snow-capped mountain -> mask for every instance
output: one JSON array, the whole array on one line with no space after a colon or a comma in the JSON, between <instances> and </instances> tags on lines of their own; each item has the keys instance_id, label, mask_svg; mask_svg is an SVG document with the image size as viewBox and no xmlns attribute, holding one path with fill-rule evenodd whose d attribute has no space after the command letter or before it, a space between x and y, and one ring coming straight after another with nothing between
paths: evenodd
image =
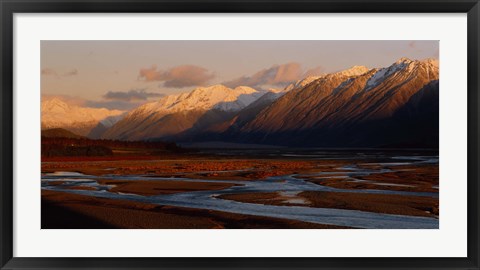
<instances>
[{"instance_id":1,"label":"snow-capped mountain","mask_svg":"<svg viewBox=\"0 0 480 270\"><path fill-rule=\"evenodd\" d=\"M363 66L357 66L341 71L314 77L308 77L291 84L282 90L260 92L248 87L238 87L233 89L220 85L195 89L189 93L164 97L155 102L147 103L128 113L125 117L103 133L102 138L130 140L161 139L178 142L209 141L297 146L346 147L394 146L405 145L433 147L438 143L438 110L439 68L437 60L428 59L421 61L402 58L387 67L370 69Z\"/></svg>"},{"instance_id":2,"label":"snow-capped mountain","mask_svg":"<svg viewBox=\"0 0 480 270\"><path fill-rule=\"evenodd\" d=\"M349 77L354 76L358 76L364 74L370 70L370 69L365 66L360 66L356 65L358 66L354 66L348 69L339 71L332 74L330 75L341 76L345 76Z\"/></svg>"},{"instance_id":3,"label":"snow-capped mountain","mask_svg":"<svg viewBox=\"0 0 480 270\"><path fill-rule=\"evenodd\" d=\"M429 95L422 95L422 99L431 99L429 104L438 106L438 82L439 77L438 62L434 60L415 61L403 58L388 67L368 70L364 67L355 67L346 71L327 75L313 81L303 87L294 89L287 93L259 113L257 117L243 126L237 135L239 140L243 140L254 143L263 143L282 144L288 139L290 144L311 144L320 146L361 145L369 145L376 144L383 145L412 140L429 140L422 137L421 130L428 128L433 131L438 125L438 120L421 124L422 128L413 130L407 128L416 126L423 116L418 115L418 120L410 118L410 123L406 123L395 118L400 117L398 111L407 105L417 93L422 93L426 87L437 90L428 91ZM397 130L401 126L393 124L402 122L403 130ZM436 138L430 138L431 143L438 139L438 133Z\"/></svg>"},{"instance_id":4,"label":"snow-capped mountain","mask_svg":"<svg viewBox=\"0 0 480 270\"><path fill-rule=\"evenodd\" d=\"M91 130L101 123L107 127L112 126L124 112L119 110L110 110L103 108L91 108L78 106L69 104L61 99L56 97L42 100L41 109L41 121L42 129L63 128L79 135L85 136L89 134Z\"/></svg>"},{"instance_id":5,"label":"snow-capped mountain","mask_svg":"<svg viewBox=\"0 0 480 270\"><path fill-rule=\"evenodd\" d=\"M177 134L191 128L197 128L203 124L208 124L222 119L246 107L264 94L252 88L244 86L240 86L233 89L227 87L223 85L214 85L209 87L203 87L197 88L188 93L165 96L157 101L148 103L141 106L128 113L124 118L109 129L103 134L102 138L115 138L132 140L139 139L159 138Z\"/></svg>"},{"instance_id":6,"label":"snow-capped mountain","mask_svg":"<svg viewBox=\"0 0 480 270\"><path fill-rule=\"evenodd\" d=\"M324 76L309 76L305 78L297 81L297 82L291 84L286 87L282 91L278 91L285 93L296 88L300 88L305 86L313 81L314 81Z\"/></svg>"},{"instance_id":7,"label":"snow-capped mountain","mask_svg":"<svg viewBox=\"0 0 480 270\"><path fill-rule=\"evenodd\" d=\"M415 61L403 58L388 67L369 69L360 65L343 71L317 77L301 80L279 92L270 92L222 123L213 125L193 134L180 134L176 138L181 141L206 141L210 140L243 143L266 144L296 146L351 147L356 146L393 146L434 147L438 140L438 61L433 60Z\"/></svg>"},{"instance_id":8,"label":"snow-capped mountain","mask_svg":"<svg viewBox=\"0 0 480 270\"><path fill-rule=\"evenodd\" d=\"M217 109L225 111L236 111L246 106L258 98L261 94L253 88L242 86L232 89L222 85L215 85L208 87L203 87L197 88L188 93L184 93L177 95L171 95L163 97L158 101L145 104L134 111L147 113L156 112L168 112L170 113L182 111L197 110L204 110Z\"/></svg>"}]
</instances>

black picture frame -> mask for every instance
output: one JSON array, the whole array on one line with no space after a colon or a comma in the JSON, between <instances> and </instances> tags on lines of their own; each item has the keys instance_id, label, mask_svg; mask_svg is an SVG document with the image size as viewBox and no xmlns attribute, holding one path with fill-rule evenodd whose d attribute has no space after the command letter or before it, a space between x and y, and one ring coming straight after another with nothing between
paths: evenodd
<instances>
[{"instance_id":1,"label":"black picture frame","mask_svg":"<svg viewBox=\"0 0 480 270\"><path fill-rule=\"evenodd\" d=\"M1 122L0 144L1 154L0 170L1 174L0 191L1 206L0 223L0 269L194 269L466 269L480 269L479 258L479 177L479 106L480 102L479 87L479 21L480 5L478 0L340 0L336 1L328 0L222 0L122 0L118 1L104 0L75 0L71 1L45 0L0 0L1 16L1 67L0 78L2 88L0 92ZM468 233L468 256L464 258L33 258L13 257L13 156L13 84L13 14L18 13L84 13L134 13L149 12L162 13L179 12L242 13L358 13L467 13L468 19Z\"/></svg>"}]
</instances>

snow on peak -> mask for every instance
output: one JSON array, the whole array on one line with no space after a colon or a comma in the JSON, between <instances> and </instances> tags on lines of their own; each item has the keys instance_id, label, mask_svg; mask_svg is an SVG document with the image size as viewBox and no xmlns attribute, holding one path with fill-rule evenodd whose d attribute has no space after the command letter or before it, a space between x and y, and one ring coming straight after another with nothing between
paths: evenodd
<instances>
[{"instance_id":1,"label":"snow on peak","mask_svg":"<svg viewBox=\"0 0 480 270\"><path fill-rule=\"evenodd\" d=\"M82 107L75 105L69 104L59 98L55 97L53 98L43 100L41 106L41 117L42 125L50 128L66 126L78 123L84 123L99 122L109 117L122 115L125 112L118 110L110 110L103 108L94 108Z\"/></svg>"},{"instance_id":2,"label":"snow on peak","mask_svg":"<svg viewBox=\"0 0 480 270\"><path fill-rule=\"evenodd\" d=\"M151 113L155 112L170 113L193 110L204 110L217 109L225 111L237 111L247 106L260 97L263 93L247 86L239 86L233 89L232 89L220 84L207 87L201 87L193 89L192 92L166 96L155 102L148 103L141 106L132 112L132 114L141 113Z\"/></svg>"},{"instance_id":3,"label":"snow on peak","mask_svg":"<svg viewBox=\"0 0 480 270\"><path fill-rule=\"evenodd\" d=\"M60 113L65 112L70 110L70 106L66 103L60 99L56 97L55 97L51 99L47 99L43 101L42 102L41 107L41 111L44 112L44 111Z\"/></svg>"},{"instance_id":4,"label":"snow on peak","mask_svg":"<svg viewBox=\"0 0 480 270\"><path fill-rule=\"evenodd\" d=\"M437 68L439 67L439 60L437 59L432 58L428 58L421 61L421 62L425 64L430 65Z\"/></svg>"},{"instance_id":5,"label":"snow on peak","mask_svg":"<svg viewBox=\"0 0 480 270\"><path fill-rule=\"evenodd\" d=\"M303 87L320 78L324 77L324 75L320 76L308 76L295 82L296 83L292 83L286 87L282 90L278 90L277 92L287 92L295 88L299 87Z\"/></svg>"},{"instance_id":6,"label":"snow on peak","mask_svg":"<svg viewBox=\"0 0 480 270\"><path fill-rule=\"evenodd\" d=\"M402 57L393 64L408 64L413 62L412 60L406 57Z\"/></svg>"},{"instance_id":7,"label":"snow on peak","mask_svg":"<svg viewBox=\"0 0 480 270\"><path fill-rule=\"evenodd\" d=\"M403 69L411 63L414 62L407 58L401 58L393 64L391 66L383 68L375 69L375 71L372 76L368 79L365 89L365 90L369 90L375 87L376 86L386 78L399 71Z\"/></svg>"},{"instance_id":8,"label":"snow on peak","mask_svg":"<svg viewBox=\"0 0 480 270\"><path fill-rule=\"evenodd\" d=\"M383 81L387 78L403 70L409 72L410 72L420 66L430 71L432 69L434 73L436 68L438 70L438 60L432 59L427 59L422 61L414 60L404 57L402 57L390 66L388 67L376 69L372 76L368 80L366 85L365 90L369 90L373 88Z\"/></svg>"},{"instance_id":9,"label":"snow on peak","mask_svg":"<svg viewBox=\"0 0 480 270\"><path fill-rule=\"evenodd\" d=\"M303 87L320 78L325 77L323 76L309 76L305 78L296 82L295 85L296 87L299 86Z\"/></svg>"},{"instance_id":10,"label":"snow on peak","mask_svg":"<svg viewBox=\"0 0 480 270\"><path fill-rule=\"evenodd\" d=\"M361 75L369 71L370 69L365 66L353 66L354 67L334 73L334 75L346 76L350 77L351 76L356 76Z\"/></svg>"},{"instance_id":11,"label":"snow on peak","mask_svg":"<svg viewBox=\"0 0 480 270\"><path fill-rule=\"evenodd\" d=\"M394 68L398 70L400 70L404 68L408 68L409 71L413 69L413 68L417 66L421 66L429 68L438 68L439 64L439 63L438 59L430 58L429 58L422 60L412 60L405 57L402 57L389 67L390 68Z\"/></svg>"}]
</instances>

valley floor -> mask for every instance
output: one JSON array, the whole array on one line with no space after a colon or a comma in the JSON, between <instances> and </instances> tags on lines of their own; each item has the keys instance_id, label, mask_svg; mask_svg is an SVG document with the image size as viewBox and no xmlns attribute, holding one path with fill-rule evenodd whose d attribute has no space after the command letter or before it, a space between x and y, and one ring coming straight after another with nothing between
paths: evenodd
<instances>
[{"instance_id":1,"label":"valley floor","mask_svg":"<svg viewBox=\"0 0 480 270\"><path fill-rule=\"evenodd\" d=\"M153 157L66 158L46 159L42 160L42 228L206 228L329 228L439 228L439 192L438 156L419 153L403 154L377 153L372 154L352 153L347 155L327 157L318 155L282 155L278 156L214 155L208 154L171 156L160 159Z\"/></svg>"}]
</instances>

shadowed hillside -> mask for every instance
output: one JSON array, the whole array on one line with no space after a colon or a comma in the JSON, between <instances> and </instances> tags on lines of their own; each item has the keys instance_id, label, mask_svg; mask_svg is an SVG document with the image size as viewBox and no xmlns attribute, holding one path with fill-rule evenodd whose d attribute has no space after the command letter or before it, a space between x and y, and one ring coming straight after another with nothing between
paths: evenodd
<instances>
[{"instance_id":1,"label":"shadowed hillside","mask_svg":"<svg viewBox=\"0 0 480 270\"><path fill-rule=\"evenodd\" d=\"M125 155L130 154L148 154L162 152L178 152L183 151L175 143L139 141L131 141L109 140L102 139L96 140L77 135L69 131L59 128L55 129L45 130L42 131L41 146L41 151L42 157L81 156L110 156L116 154L121 154Z\"/></svg>"}]
</instances>

